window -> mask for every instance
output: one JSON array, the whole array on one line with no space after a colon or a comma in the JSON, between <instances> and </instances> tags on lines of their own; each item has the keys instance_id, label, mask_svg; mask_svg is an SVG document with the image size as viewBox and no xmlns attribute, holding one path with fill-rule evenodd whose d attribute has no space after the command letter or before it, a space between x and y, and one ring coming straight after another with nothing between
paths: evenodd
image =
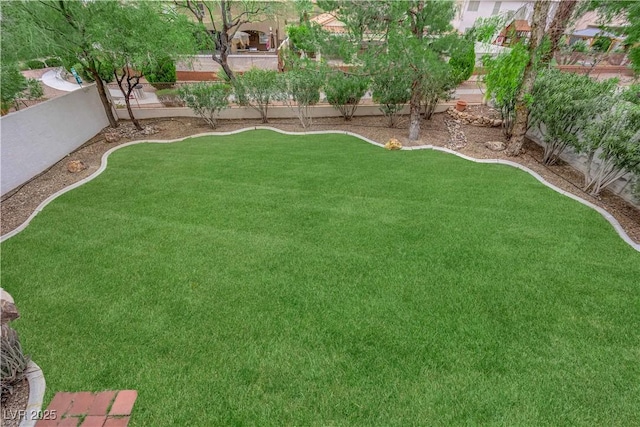
<instances>
[{"instance_id":1,"label":"window","mask_svg":"<svg viewBox=\"0 0 640 427\"><path fill-rule=\"evenodd\" d=\"M496 1L494 5L493 12L492 10L492 15L497 15L500 11L500 10L502 3L501 1Z\"/></svg>"},{"instance_id":2,"label":"window","mask_svg":"<svg viewBox=\"0 0 640 427\"><path fill-rule=\"evenodd\" d=\"M204 17L205 10L205 6L204 4L200 2L201 3L197 3L197 8L202 17L203 15Z\"/></svg>"},{"instance_id":3,"label":"window","mask_svg":"<svg viewBox=\"0 0 640 427\"><path fill-rule=\"evenodd\" d=\"M479 10L479 6L480 2L479 0L471 0L469 2L467 11L472 12L476 12Z\"/></svg>"}]
</instances>

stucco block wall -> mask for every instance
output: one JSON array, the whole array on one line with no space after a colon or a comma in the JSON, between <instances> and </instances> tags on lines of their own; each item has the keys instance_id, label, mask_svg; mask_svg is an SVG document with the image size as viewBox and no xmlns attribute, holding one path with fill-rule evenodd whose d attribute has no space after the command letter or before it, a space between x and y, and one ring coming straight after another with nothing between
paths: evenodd
<instances>
[{"instance_id":1,"label":"stucco block wall","mask_svg":"<svg viewBox=\"0 0 640 427\"><path fill-rule=\"evenodd\" d=\"M1 194L3 195L24 183L53 165L98 133L101 129L107 126L108 122L95 85L93 84L83 88L5 116L0 119L0 168Z\"/></svg>"}]
</instances>

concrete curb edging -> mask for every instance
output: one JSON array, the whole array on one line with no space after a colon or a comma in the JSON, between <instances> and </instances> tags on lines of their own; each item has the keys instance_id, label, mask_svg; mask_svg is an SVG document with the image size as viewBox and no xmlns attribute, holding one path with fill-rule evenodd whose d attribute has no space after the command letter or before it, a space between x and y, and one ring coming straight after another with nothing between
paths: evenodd
<instances>
[{"instance_id":1,"label":"concrete curb edging","mask_svg":"<svg viewBox=\"0 0 640 427\"><path fill-rule=\"evenodd\" d=\"M353 136L378 147L384 148L384 144L379 143L363 136L349 131L316 131L294 132L281 130L270 126L254 126L226 132L209 132L197 134L171 140L143 140L127 142L112 148L103 154L100 167L91 175L53 194L43 201L27 219L24 223L12 231L1 236L0 243L14 236L26 228L32 219L47 205L59 196L80 186L94 179L106 169L109 155L119 149L132 145L143 143L159 143L163 144L184 141L185 139L206 136L223 136L236 134L252 130L268 130L288 135L342 134ZM508 165L527 172L540 182L553 190L597 211L611 224L622 239L634 249L640 252L640 244L635 243L627 234L619 223L612 215L602 208L569 192L563 190L547 181L536 172L516 162L498 159L476 159L446 148L429 145L420 145L422 146L402 147L403 151L429 149L448 153L476 163Z\"/></svg>"},{"instance_id":2,"label":"concrete curb edging","mask_svg":"<svg viewBox=\"0 0 640 427\"><path fill-rule=\"evenodd\" d=\"M42 418L43 415L42 410L43 400L46 388L46 382L41 368L34 361L29 361L26 371L26 375L29 385L29 396L24 419L20 422L19 427L34 427L37 421Z\"/></svg>"}]
</instances>

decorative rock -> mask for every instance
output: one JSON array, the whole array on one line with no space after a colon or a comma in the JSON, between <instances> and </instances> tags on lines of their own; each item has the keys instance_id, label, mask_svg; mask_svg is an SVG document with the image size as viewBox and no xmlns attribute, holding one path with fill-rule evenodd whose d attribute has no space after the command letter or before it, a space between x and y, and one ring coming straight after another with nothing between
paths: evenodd
<instances>
[{"instance_id":1,"label":"decorative rock","mask_svg":"<svg viewBox=\"0 0 640 427\"><path fill-rule=\"evenodd\" d=\"M81 171L87 169L87 167L82 161L78 160L74 160L69 162L68 161L67 168L68 172L72 173L76 173Z\"/></svg>"},{"instance_id":2,"label":"decorative rock","mask_svg":"<svg viewBox=\"0 0 640 427\"><path fill-rule=\"evenodd\" d=\"M399 150L402 148L402 144L396 139L395 138L391 138L385 145L385 148L388 150Z\"/></svg>"},{"instance_id":3,"label":"decorative rock","mask_svg":"<svg viewBox=\"0 0 640 427\"><path fill-rule=\"evenodd\" d=\"M488 141L484 143L485 147L493 151L501 151L505 149L506 149L506 145L504 142L500 141Z\"/></svg>"},{"instance_id":4,"label":"decorative rock","mask_svg":"<svg viewBox=\"0 0 640 427\"><path fill-rule=\"evenodd\" d=\"M105 139L107 143L112 143L117 142L121 139L121 135L117 132L105 132L104 135Z\"/></svg>"},{"instance_id":5,"label":"decorative rock","mask_svg":"<svg viewBox=\"0 0 640 427\"><path fill-rule=\"evenodd\" d=\"M4 290L0 288L0 324L5 324L15 319L19 318L19 313L13 299L11 295Z\"/></svg>"}]
</instances>

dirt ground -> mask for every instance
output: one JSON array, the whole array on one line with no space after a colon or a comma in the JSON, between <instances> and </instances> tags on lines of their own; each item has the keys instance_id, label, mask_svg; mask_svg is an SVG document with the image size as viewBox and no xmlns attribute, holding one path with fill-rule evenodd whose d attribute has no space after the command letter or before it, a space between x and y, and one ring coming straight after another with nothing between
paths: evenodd
<instances>
[{"instance_id":1,"label":"dirt ground","mask_svg":"<svg viewBox=\"0 0 640 427\"><path fill-rule=\"evenodd\" d=\"M156 139L174 139L212 131L203 120L196 118L168 118L143 121L144 125L155 129L157 133L150 135L135 134L130 123L123 121L119 132L129 135L113 143L107 142L102 132L52 167L29 182L2 198L0 227L2 235L16 228L25 221L42 201L55 192L88 176L99 168L102 154L117 145L133 140ZM541 165L542 149L528 140L525 145L525 154L515 158L509 157L503 152L492 151L484 147L485 141L505 141L500 128L487 128L461 124L461 128L469 141L457 151L478 159L499 158L518 162L540 174L544 179L562 189L577 195L603 208L613 215L633 240L640 243L640 210L611 192L606 191L597 199L581 191L582 174L565 164L548 167ZM349 123L340 118L328 118L316 119L309 130L338 130L353 132L382 143L394 137L407 147L428 144L451 148L451 141L445 119L452 119L444 112L422 123L421 138L413 143L407 140L408 119L403 117L396 128L388 128L383 117L356 117ZM262 125L258 121L236 120L223 120L216 130L221 132ZM268 125L283 130L300 132L304 130L296 119L272 119ZM76 173L67 171L67 163L73 160L80 160L88 167L84 170ZM497 115L496 111L484 106L473 107L488 115Z\"/></svg>"},{"instance_id":2,"label":"dirt ground","mask_svg":"<svg viewBox=\"0 0 640 427\"><path fill-rule=\"evenodd\" d=\"M28 380L24 378L14 386L12 394L3 395L1 399L2 415L0 419L0 427L18 427L20 423L20 416L27 407L29 395L29 385Z\"/></svg>"}]
</instances>

